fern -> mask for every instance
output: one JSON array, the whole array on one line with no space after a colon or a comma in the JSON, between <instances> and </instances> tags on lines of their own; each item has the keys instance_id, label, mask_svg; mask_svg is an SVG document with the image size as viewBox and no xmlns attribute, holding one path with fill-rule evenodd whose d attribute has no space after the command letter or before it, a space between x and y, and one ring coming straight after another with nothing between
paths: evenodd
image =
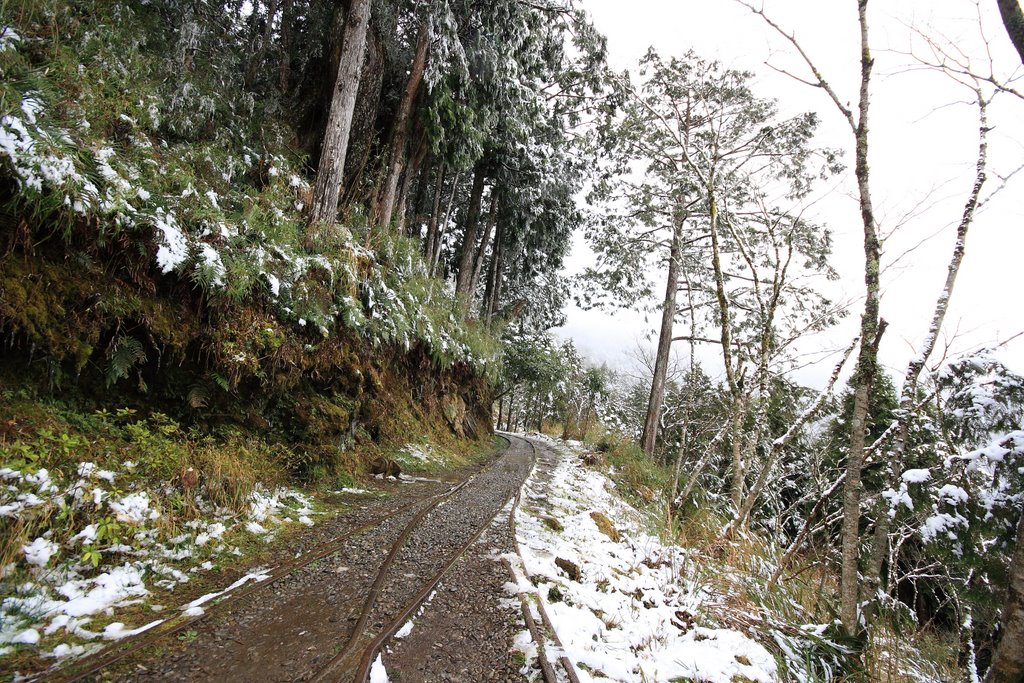
<instances>
[{"instance_id":1,"label":"fern","mask_svg":"<svg viewBox=\"0 0 1024 683\"><path fill-rule=\"evenodd\" d=\"M108 388L127 376L132 369L146 361L147 357L142 343L136 339L126 336L120 336L111 347L107 357L109 361L106 373L106 381Z\"/></svg>"},{"instance_id":2,"label":"fern","mask_svg":"<svg viewBox=\"0 0 1024 683\"><path fill-rule=\"evenodd\" d=\"M230 393L231 389L231 385L227 379L218 373L210 373L213 380L220 388L226 392Z\"/></svg>"}]
</instances>

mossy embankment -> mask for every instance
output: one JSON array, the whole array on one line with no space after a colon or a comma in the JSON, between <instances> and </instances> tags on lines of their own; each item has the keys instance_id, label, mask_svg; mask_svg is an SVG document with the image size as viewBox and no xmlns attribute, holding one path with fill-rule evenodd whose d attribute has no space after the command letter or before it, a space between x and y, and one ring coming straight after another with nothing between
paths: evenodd
<instances>
[{"instance_id":1,"label":"mossy embankment","mask_svg":"<svg viewBox=\"0 0 1024 683\"><path fill-rule=\"evenodd\" d=\"M451 448L490 432L490 385L499 370L496 331L460 319L452 296L424 263L418 242L384 227L373 227L357 208L313 234L306 229L312 170L296 142L303 137L301 104L244 76L247 53L231 26L219 27L199 45L187 26L172 36L165 29L166 14L179 10L176 5L85 1L72 2L6 2L0 53L0 337L0 372L7 387L43 398L69 402L85 413L130 408L143 417L157 412L206 439L236 432L269 444L282 475L307 481L342 472L357 473L363 460L411 441L434 439ZM17 434L21 407L3 399Z\"/></svg>"}]
</instances>

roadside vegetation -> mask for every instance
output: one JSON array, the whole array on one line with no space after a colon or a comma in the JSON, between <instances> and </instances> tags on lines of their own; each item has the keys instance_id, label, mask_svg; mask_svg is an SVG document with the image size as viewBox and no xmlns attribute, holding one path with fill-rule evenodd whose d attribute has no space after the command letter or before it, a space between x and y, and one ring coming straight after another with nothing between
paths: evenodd
<instances>
[{"instance_id":1,"label":"roadside vegetation","mask_svg":"<svg viewBox=\"0 0 1024 683\"><path fill-rule=\"evenodd\" d=\"M884 565L891 592L881 597L871 636L864 642L845 635L839 621L838 538L842 515L837 483L842 477L842 444L848 432L853 402L850 388L829 400L826 411L786 447L784 459L773 466L772 484L749 524L737 532L730 494L731 447L718 435L725 409L721 388L703 374L688 374L686 362L670 365L659 449L647 456L640 445L649 381L642 368L632 376L588 363L570 343L547 339L519 355L534 358L512 392L520 396L513 405L539 408L525 418L514 408L510 424L533 432L539 424L547 437L566 440L580 462L609 476L617 495L641 512L647 532L687 551L687 566L679 576L705 585L723 599L704 602L695 623L755 632L790 680L971 681L971 672L984 667L998 632L999 597L1005 594L1015 531L1020 451L1016 427L1024 417L1023 380L988 351L950 359L929 376L906 450L913 457L896 490L884 488L884 471L870 459L868 482L891 506L896 542ZM867 435L869 443L883 444L896 428L898 399L891 380L879 379ZM792 417L818 398L813 393L782 386L770 421L773 439L784 433ZM598 416L584 426L577 415L590 404ZM803 401L782 400L803 394Z\"/></svg>"}]
</instances>

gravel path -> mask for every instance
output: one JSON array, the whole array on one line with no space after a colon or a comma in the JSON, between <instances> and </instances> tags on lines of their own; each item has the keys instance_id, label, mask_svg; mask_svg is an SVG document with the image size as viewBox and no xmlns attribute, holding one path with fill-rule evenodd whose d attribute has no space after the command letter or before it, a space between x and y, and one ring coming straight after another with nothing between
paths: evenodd
<instances>
[{"instance_id":1,"label":"gravel path","mask_svg":"<svg viewBox=\"0 0 1024 683\"><path fill-rule=\"evenodd\" d=\"M524 657L518 650L516 637L526 630L518 602L505 591L504 586L510 579L509 569L502 555L515 552L507 512L503 511L447 576L412 624L411 633L392 640L382 658L387 671L393 680L405 682L522 681L527 679L523 674Z\"/></svg>"},{"instance_id":2,"label":"gravel path","mask_svg":"<svg viewBox=\"0 0 1024 683\"><path fill-rule=\"evenodd\" d=\"M532 448L521 440L513 439L513 444L494 464L478 473L466 485L429 512L392 554L395 543L426 502L405 510L374 529L347 540L339 550L225 609L212 611L209 617L169 642L155 659L122 665L112 676L120 680L263 681L350 680L368 645L387 631L430 580L443 570L480 529L492 522L484 535L448 573L422 617L424 627L400 644L419 644L425 637L436 657L421 657L423 666L400 671L401 680L476 681L522 680L512 645L516 634L523 629L502 586L509 580L508 568L496 556L511 550L512 542L508 527L508 510L494 517L519 490L532 465ZM447 490L449 484L427 482L402 488L393 499L368 504L364 508L317 527L315 534L293 543L288 552L302 553L411 500ZM377 594L373 591L376 578L389 555L393 555ZM363 612L369 595L375 597L371 610ZM352 638L355 625L364 627Z\"/></svg>"}]
</instances>

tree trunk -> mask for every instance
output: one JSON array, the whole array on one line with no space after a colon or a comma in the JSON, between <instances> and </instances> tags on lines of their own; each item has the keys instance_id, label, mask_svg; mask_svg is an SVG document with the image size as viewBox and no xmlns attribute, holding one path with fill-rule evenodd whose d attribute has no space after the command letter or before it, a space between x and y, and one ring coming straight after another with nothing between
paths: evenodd
<instances>
[{"instance_id":1,"label":"tree trunk","mask_svg":"<svg viewBox=\"0 0 1024 683\"><path fill-rule=\"evenodd\" d=\"M434 251L430 258L430 271L432 275L436 273L437 266L440 258L442 245L442 238L450 222L460 178L462 172L457 172L454 178L443 220L438 229L437 238L434 245Z\"/></svg>"},{"instance_id":2,"label":"tree trunk","mask_svg":"<svg viewBox=\"0 0 1024 683\"><path fill-rule=\"evenodd\" d=\"M721 262L721 252L719 234L719 223L720 217L717 196L716 180L713 174L708 177L706 189L709 203L709 228L716 296L718 306L721 348L727 383L731 400L731 418L730 433L732 457L731 490L730 496L734 510L738 513L743 499L745 468L743 456L742 433L747 408L741 385L742 381L738 379L732 353L732 343L731 315L729 300L725 287L725 278Z\"/></svg>"},{"instance_id":3,"label":"tree trunk","mask_svg":"<svg viewBox=\"0 0 1024 683\"><path fill-rule=\"evenodd\" d=\"M377 213L380 225L389 226L395 209L397 189L402 168L405 163L409 123L413 105L423 79L429 41L427 21L423 21L419 29L415 53L409 76L396 119L392 136L389 168L377 206Z\"/></svg>"},{"instance_id":4,"label":"tree trunk","mask_svg":"<svg viewBox=\"0 0 1024 683\"><path fill-rule=\"evenodd\" d=\"M997 0L997 2L1004 26L1010 39L1017 51L1022 63L1024 63L1024 12L1021 7L1020 0Z\"/></svg>"},{"instance_id":5,"label":"tree trunk","mask_svg":"<svg viewBox=\"0 0 1024 683\"><path fill-rule=\"evenodd\" d=\"M514 412L515 402L515 393L510 391L506 420L505 431L512 432L512 421Z\"/></svg>"},{"instance_id":6,"label":"tree trunk","mask_svg":"<svg viewBox=\"0 0 1024 683\"><path fill-rule=\"evenodd\" d=\"M504 254L504 238L505 228L503 223L499 223L496 227L493 250L488 269L488 273L484 298L484 305L481 315L489 327L497 309L500 292L500 279L502 271L502 262Z\"/></svg>"},{"instance_id":7,"label":"tree trunk","mask_svg":"<svg viewBox=\"0 0 1024 683\"><path fill-rule=\"evenodd\" d=\"M980 113L979 142L975 183L965 204L948 267L946 280L936 302L931 323L918 354L909 363L901 391L899 417L900 424L892 450L888 458L887 488L896 488L902 474L906 444L910 429L910 419L915 407L919 377L937 342L954 288L958 272L965 253L966 239L986 176L988 123L987 118L987 104L980 89L977 93ZM881 584L882 568L887 551L891 520L885 499L880 496L876 509L875 531L866 571L866 596L874 599Z\"/></svg>"},{"instance_id":8,"label":"tree trunk","mask_svg":"<svg viewBox=\"0 0 1024 683\"><path fill-rule=\"evenodd\" d=\"M586 439L586 435L588 434L594 413L594 402L592 401L587 406L581 427L578 436L578 440L583 441Z\"/></svg>"},{"instance_id":9,"label":"tree trunk","mask_svg":"<svg viewBox=\"0 0 1024 683\"><path fill-rule=\"evenodd\" d=\"M418 175L423 161L426 157L429 146L424 135L421 140L403 178L397 201L395 222L397 233L406 234L407 210L408 197L413 183Z\"/></svg>"},{"instance_id":10,"label":"tree trunk","mask_svg":"<svg viewBox=\"0 0 1024 683\"><path fill-rule=\"evenodd\" d=\"M684 454L688 452L690 448L689 437L689 426L692 400L688 400L684 415L680 429L682 436L682 442L676 456L676 461L673 466L672 482L670 489L671 493L667 507L668 513L669 528L671 528L671 512L676 502L676 496L684 458ZM691 392L688 398L692 398L692 392Z\"/></svg>"},{"instance_id":11,"label":"tree trunk","mask_svg":"<svg viewBox=\"0 0 1024 683\"><path fill-rule=\"evenodd\" d=\"M341 202L344 207L358 201L366 204L367 195L365 178L372 159L377 150L377 119L381 106L385 75L388 65L385 35L391 35L386 27L375 28L372 24L368 31L366 49L354 113L350 130L350 142L343 181ZM357 158L359 163L353 163Z\"/></svg>"},{"instance_id":12,"label":"tree trunk","mask_svg":"<svg viewBox=\"0 0 1024 683\"><path fill-rule=\"evenodd\" d=\"M746 403L741 395L733 398L732 407L732 413L730 417L731 453L731 466L730 499L734 510L734 514L738 515L742 504L744 492L745 468L743 453L742 432L746 414Z\"/></svg>"},{"instance_id":13,"label":"tree trunk","mask_svg":"<svg viewBox=\"0 0 1024 683\"><path fill-rule=\"evenodd\" d=\"M481 242L476 254L471 281L469 287L470 299L477 290L483 265L486 259L486 253L495 230L497 220L498 198L498 193L495 191L492 195L491 203L488 220Z\"/></svg>"},{"instance_id":14,"label":"tree trunk","mask_svg":"<svg viewBox=\"0 0 1024 683\"><path fill-rule=\"evenodd\" d=\"M866 298L861 323L861 346L854 381L854 398L843 505L841 585L840 590L840 616L844 630L851 636L860 633L859 611L860 593L859 576L861 473L863 463L865 432L872 383L875 375L880 332L879 295L880 248L870 192L868 155L870 94L869 89L873 60L870 51L866 10L868 0L858 0L858 11L861 39L861 79L859 97L859 117L855 130L856 152L856 175L864 236Z\"/></svg>"},{"instance_id":15,"label":"tree trunk","mask_svg":"<svg viewBox=\"0 0 1024 683\"><path fill-rule=\"evenodd\" d=\"M279 69L279 86L281 93L287 94L290 86L291 35L291 28L293 0L283 0L282 4L281 19L281 29L280 33L281 49Z\"/></svg>"},{"instance_id":16,"label":"tree trunk","mask_svg":"<svg viewBox=\"0 0 1024 683\"><path fill-rule=\"evenodd\" d=\"M672 342L672 332L675 317L681 255L681 245L680 234L683 223L680 221L674 226L670 248L665 298L663 302L663 312L652 383L641 441L641 449L649 456L653 455L656 444L661 410L664 400L665 386Z\"/></svg>"},{"instance_id":17,"label":"tree trunk","mask_svg":"<svg viewBox=\"0 0 1024 683\"><path fill-rule=\"evenodd\" d=\"M424 134L421 138L421 147L422 159L416 164L418 169L413 181L415 185L415 193L410 186L402 191L408 196L412 196L412 206L411 221L409 217L403 220L403 231L408 237L417 239L422 246L424 241L423 228L430 218L431 206L426 206L436 163L434 159L429 153L429 146L426 141L426 137ZM400 207L403 202L400 192Z\"/></svg>"},{"instance_id":18,"label":"tree trunk","mask_svg":"<svg viewBox=\"0 0 1024 683\"><path fill-rule=\"evenodd\" d=\"M1016 544L1010 567L1008 594L1004 604L1001 625L1001 635L993 657L992 665L985 678L985 683L1018 683L1024 679L1024 513L1017 526Z\"/></svg>"},{"instance_id":19,"label":"tree trunk","mask_svg":"<svg viewBox=\"0 0 1024 683\"><path fill-rule=\"evenodd\" d=\"M478 231L482 200L486 176L484 165L481 161L476 167L473 184L463 224L463 236L457 273L456 288L456 295L459 300L460 311L464 314L468 303L470 285Z\"/></svg>"},{"instance_id":20,"label":"tree trunk","mask_svg":"<svg viewBox=\"0 0 1024 683\"><path fill-rule=\"evenodd\" d=\"M446 166L443 161L436 169L436 179L429 222L423 250L425 258L432 273L433 257L435 249L435 244L438 240L439 236L440 210L441 200L446 172Z\"/></svg>"},{"instance_id":21,"label":"tree trunk","mask_svg":"<svg viewBox=\"0 0 1024 683\"><path fill-rule=\"evenodd\" d=\"M358 90L371 8L371 0L352 0L351 8L345 22L344 42L319 164L310 217L310 226L334 222L337 212L339 195L344 176L345 161ZM307 241L315 240L315 231L308 230Z\"/></svg>"},{"instance_id":22,"label":"tree trunk","mask_svg":"<svg viewBox=\"0 0 1024 683\"><path fill-rule=\"evenodd\" d=\"M707 463L711 460L715 450L728 432L727 426L723 426L718 431L705 448L704 452L694 467L690 470L687 483L682 492L674 498L674 502L677 506L682 504L689 496L696 484Z\"/></svg>"},{"instance_id":23,"label":"tree trunk","mask_svg":"<svg viewBox=\"0 0 1024 683\"><path fill-rule=\"evenodd\" d=\"M273 36L273 22L278 10L278 0L269 0L266 4L266 21L260 43L259 49L250 57L249 64L244 80L246 87L250 87L255 78L258 71L263 65L264 60ZM253 11L253 15L257 14L254 6Z\"/></svg>"}]
</instances>

